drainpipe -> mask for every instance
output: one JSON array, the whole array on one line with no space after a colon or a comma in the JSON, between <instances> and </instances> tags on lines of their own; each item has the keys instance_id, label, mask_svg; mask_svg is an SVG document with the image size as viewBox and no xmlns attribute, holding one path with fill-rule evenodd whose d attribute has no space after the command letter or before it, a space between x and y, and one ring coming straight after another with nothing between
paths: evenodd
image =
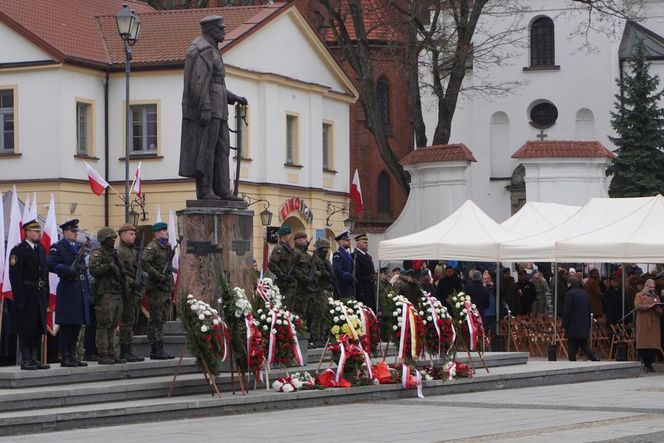
<instances>
[{"instance_id":1,"label":"drainpipe","mask_svg":"<svg viewBox=\"0 0 664 443\"><path fill-rule=\"evenodd\" d=\"M109 90L110 68L106 70L104 88L104 176L107 182L109 181L109 107ZM104 225L109 226L109 190L107 187L104 194Z\"/></svg>"}]
</instances>

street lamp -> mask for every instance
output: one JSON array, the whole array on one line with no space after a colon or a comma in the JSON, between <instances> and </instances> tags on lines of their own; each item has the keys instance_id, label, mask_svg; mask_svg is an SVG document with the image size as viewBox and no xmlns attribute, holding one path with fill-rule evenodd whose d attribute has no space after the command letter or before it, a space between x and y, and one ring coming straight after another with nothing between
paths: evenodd
<instances>
[{"instance_id":1,"label":"street lamp","mask_svg":"<svg viewBox=\"0 0 664 443\"><path fill-rule=\"evenodd\" d=\"M261 222L263 226L270 226L273 214L270 210L269 212L267 205L264 210L260 213Z\"/></svg>"},{"instance_id":2,"label":"street lamp","mask_svg":"<svg viewBox=\"0 0 664 443\"><path fill-rule=\"evenodd\" d=\"M343 223L348 232L353 233L354 231L355 221L350 218L346 218Z\"/></svg>"},{"instance_id":3,"label":"street lamp","mask_svg":"<svg viewBox=\"0 0 664 443\"><path fill-rule=\"evenodd\" d=\"M140 30L140 20L135 14L133 10L130 10L127 4L123 4L122 8L117 12L115 17L119 36L123 40L126 60L125 65L126 92L125 97L125 132L126 136L125 157L125 196L124 200L125 214L125 223L129 222L130 211L129 192L130 194L129 173L130 145L131 140L130 127L131 123L130 114L130 64L132 57L132 46L137 42Z\"/></svg>"}]
</instances>

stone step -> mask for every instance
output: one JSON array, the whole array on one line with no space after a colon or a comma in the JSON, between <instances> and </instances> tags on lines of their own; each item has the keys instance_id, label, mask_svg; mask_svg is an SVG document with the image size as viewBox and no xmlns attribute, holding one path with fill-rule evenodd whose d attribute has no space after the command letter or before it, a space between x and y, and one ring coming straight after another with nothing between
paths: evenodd
<instances>
[{"instance_id":1,"label":"stone step","mask_svg":"<svg viewBox=\"0 0 664 443\"><path fill-rule=\"evenodd\" d=\"M150 364L146 362L112 366L118 371L106 371L111 376L107 379L67 384L51 384L46 382L53 380L45 373L53 370L55 374L63 373L71 368L60 368L56 364L48 371L38 371L44 375L39 379L28 377L34 384L22 384L23 387L15 387L8 389L0 389L0 412L26 409L47 408L130 400L166 397L173 377L174 365L168 366L169 372L145 378L131 377L121 378L112 373L121 371L121 366L126 366L125 373L132 374L133 365ZM178 376L174 385L173 395L177 396L209 393L209 389L201 373L197 367L194 359L184 359ZM487 367L497 367L507 365L521 365L528 362L528 353L512 353L505 355L496 353L486 356ZM235 387L231 387L231 373L221 373L217 378L218 387L223 392L230 392L233 388L239 391L239 382L235 376ZM89 372L97 373L99 366L93 363L87 368L72 368L74 372L80 373ZM314 373L318 364L311 364L297 370L304 370ZM280 376L280 371L272 369L270 373L270 380ZM256 387L263 390L265 385L259 382ZM19 379L25 373L17 370ZM467 362L465 356L458 361ZM249 387L253 389L253 378ZM375 364L380 359L374 359Z\"/></svg>"},{"instance_id":2,"label":"stone step","mask_svg":"<svg viewBox=\"0 0 664 443\"><path fill-rule=\"evenodd\" d=\"M167 321L164 325L163 331L164 335L185 335L186 333L184 327L180 321L176 320L177 321Z\"/></svg>"},{"instance_id":3,"label":"stone step","mask_svg":"<svg viewBox=\"0 0 664 443\"><path fill-rule=\"evenodd\" d=\"M373 385L342 389L333 389L302 391L287 394L264 390L250 391L247 396L224 393L219 397L207 395L187 395L179 397L116 401L106 403L67 405L51 408L36 407L29 409L0 412L0 435L17 435L77 428L120 425L135 423L245 413L265 410L286 409L415 397L415 390L404 390L398 385ZM514 388L633 377L639 376L641 365L637 362L557 362L536 361L524 365L506 366L492 369L490 373L479 369L474 378L448 381L429 381L423 383L424 396Z\"/></svg>"}]
</instances>

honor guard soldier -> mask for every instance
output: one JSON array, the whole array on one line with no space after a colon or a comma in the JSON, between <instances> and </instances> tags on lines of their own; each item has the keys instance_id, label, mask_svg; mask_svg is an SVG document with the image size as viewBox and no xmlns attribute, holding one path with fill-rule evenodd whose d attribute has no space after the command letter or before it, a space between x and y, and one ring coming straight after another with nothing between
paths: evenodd
<instances>
[{"instance_id":1,"label":"honor guard soldier","mask_svg":"<svg viewBox=\"0 0 664 443\"><path fill-rule=\"evenodd\" d=\"M356 281L355 294L356 300L363 303L375 312L376 310L376 297L377 295L375 279L376 275L372 257L368 254L368 238L365 233L355 237L356 247L353 254Z\"/></svg>"},{"instance_id":2,"label":"honor guard soldier","mask_svg":"<svg viewBox=\"0 0 664 443\"><path fill-rule=\"evenodd\" d=\"M97 323L96 330L96 343L99 357L98 364L104 364L127 363L117 355L115 341L116 331L119 325L124 301L127 297L128 290L125 277L117 251L114 246L117 235L114 229L107 227L102 227L97 234L97 238L102 246L92 252L89 262L90 273L94 279L92 290L92 296Z\"/></svg>"},{"instance_id":3,"label":"honor guard soldier","mask_svg":"<svg viewBox=\"0 0 664 443\"><path fill-rule=\"evenodd\" d=\"M325 321L328 302L328 297L333 297L334 293L333 281L334 273L331 263L328 259L330 247L330 241L324 238L316 240L315 247L315 251L312 258L313 264L316 269L317 286L318 291L311 295L311 299L309 305L308 320L311 325L309 329L314 345L325 345L326 340L329 331Z\"/></svg>"},{"instance_id":4,"label":"honor guard soldier","mask_svg":"<svg viewBox=\"0 0 664 443\"><path fill-rule=\"evenodd\" d=\"M132 347L133 333L133 329L135 325L140 307L140 302L144 292L144 282L142 266L139 266L139 254L143 253L135 246L136 240L136 226L129 224L123 224L118 231L120 239L117 249L120 260L123 266L121 270L125 273L125 277L129 288L129 295L123 306L121 317L119 337L120 351L120 358L128 361L126 362L137 362L144 361L145 359L133 353Z\"/></svg>"},{"instance_id":5,"label":"honor guard soldier","mask_svg":"<svg viewBox=\"0 0 664 443\"><path fill-rule=\"evenodd\" d=\"M349 250L351 244L348 230L338 235L335 239L338 245L338 249L334 252L332 262L336 284L336 297L341 299L354 297L354 286L355 282L354 269L354 264L351 252Z\"/></svg>"},{"instance_id":6,"label":"honor guard soldier","mask_svg":"<svg viewBox=\"0 0 664 443\"><path fill-rule=\"evenodd\" d=\"M292 273L293 261L295 254L294 250L290 243L292 239L292 231L289 226L283 225L276 232L279 238L279 242L272 251L268 263L268 268L275 276L275 283L278 287L286 305L290 307L290 303L295 289L295 279Z\"/></svg>"},{"instance_id":7,"label":"honor guard soldier","mask_svg":"<svg viewBox=\"0 0 664 443\"><path fill-rule=\"evenodd\" d=\"M90 323L90 315L89 284L87 274L87 267L85 263L86 246L77 244L78 220L74 219L60 225L64 237L58 242L50 246L47 260L49 271L58 275L59 279L56 292L56 304L55 323L61 326L58 333L62 367L88 366L83 362L77 358L76 351L81 326Z\"/></svg>"},{"instance_id":8,"label":"honor guard soldier","mask_svg":"<svg viewBox=\"0 0 664 443\"><path fill-rule=\"evenodd\" d=\"M50 369L50 365L42 363L39 359L41 336L47 333L46 313L49 299L49 284L46 252L41 243L41 229L37 220L31 220L23 224L25 239L10 251L9 264L9 275L13 297L13 302L10 315L9 333L18 335L21 358L20 366L22 370Z\"/></svg>"},{"instance_id":9,"label":"honor guard soldier","mask_svg":"<svg viewBox=\"0 0 664 443\"><path fill-rule=\"evenodd\" d=\"M169 242L168 225L162 221L151 226L154 237L144 250L142 256L143 266L148 275L146 287L147 296L150 306L150 314L147 327L147 337L151 347L150 359L162 360L175 358L164 351L163 328L173 304L172 295L174 288L173 270L170 262L172 258L171 253L172 248Z\"/></svg>"},{"instance_id":10,"label":"honor guard soldier","mask_svg":"<svg viewBox=\"0 0 664 443\"><path fill-rule=\"evenodd\" d=\"M294 276L296 282L296 286L293 298L291 304L286 304L291 311L307 321L308 329L310 326L308 316L308 308L312 294L318 291L317 286L317 281L316 270L313 266L311 253L309 255L308 248L309 244L306 232L297 232L294 236L294 243L296 251L294 259L292 275Z\"/></svg>"}]
</instances>

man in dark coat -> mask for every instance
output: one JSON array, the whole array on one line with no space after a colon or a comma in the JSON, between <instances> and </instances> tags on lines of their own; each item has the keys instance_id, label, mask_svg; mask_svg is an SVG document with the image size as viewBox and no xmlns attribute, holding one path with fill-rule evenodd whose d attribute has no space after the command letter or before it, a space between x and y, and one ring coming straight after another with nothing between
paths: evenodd
<instances>
[{"instance_id":1,"label":"man in dark coat","mask_svg":"<svg viewBox=\"0 0 664 443\"><path fill-rule=\"evenodd\" d=\"M448 299L454 292L458 293L462 291L462 281L452 266L445 266L444 275L440 278L436 284L436 297L449 309Z\"/></svg>"},{"instance_id":2,"label":"man in dark coat","mask_svg":"<svg viewBox=\"0 0 664 443\"><path fill-rule=\"evenodd\" d=\"M229 158L230 148L228 118L228 105L238 103L246 106L247 100L234 94L227 89L225 82L225 69L218 45L225 37L224 19L220 16L209 16L201 19L202 34L193 41L186 54L184 72L184 87L182 105L183 114L179 176L196 178L196 193L198 199L243 200L239 197L234 196L230 188L229 169Z\"/></svg>"},{"instance_id":3,"label":"man in dark coat","mask_svg":"<svg viewBox=\"0 0 664 443\"><path fill-rule=\"evenodd\" d=\"M283 225L276 232L279 238L279 243L273 248L268 261L268 268L274 274L275 278L274 282L279 288L285 304L288 306L294 294L296 287L295 275L293 273L294 259L296 254L291 243L293 234L290 226Z\"/></svg>"},{"instance_id":4,"label":"man in dark coat","mask_svg":"<svg viewBox=\"0 0 664 443\"><path fill-rule=\"evenodd\" d=\"M354 262L351 253L349 252L350 244L350 239L348 231L344 231L334 239L338 242L338 250L334 252L332 263L335 277L336 287L336 298L349 298L354 297L354 287L355 283L354 268Z\"/></svg>"},{"instance_id":5,"label":"man in dark coat","mask_svg":"<svg viewBox=\"0 0 664 443\"><path fill-rule=\"evenodd\" d=\"M59 281L56 292L56 304L55 323L61 326L58 333L61 356L61 367L87 366L87 363L80 361L76 355L76 351L81 325L89 324L90 318L89 306L90 304L88 275L84 259L85 247L76 243L78 228L78 220L74 219L60 225L64 236L59 242L52 245L49 250L48 261L48 270L58 275Z\"/></svg>"},{"instance_id":6,"label":"man in dark coat","mask_svg":"<svg viewBox=\"0 0 664 443\"><path fill-rule=\"evenodd\" d=\"M472 304L475 304L482 318L484 324L487 324L484 315L485 310L489 307L490 299L489 291L486 286L484 286L482 279L482 273L478 270L473 270L470 274L471 280L464 288L463 292L470 296Z\"/></svg>"},{"instance_id":7,"label":"man in dark coat","mask_svg":"<svg viewBox=\"0 0 664 443\"><path fill-rule=\"evenodd\" d=\"M562 324L564 330L567 337L568 355L570 361L576 361L576 355L579 349L586 354L589 360L595 361L599 360L588 346L588 340L590 329L590 315L591 311L589 294L582 287L581 279L575 275L569 277L570 288L565 295L564 310Z\"/></svg>"},{"instance_id":8,"label":"man in dark coat","mask_svg":"<svg viewBox=\"0 0 664 443\"><path fill-rule=\"evenodd\" d=\"M531 308L537 297L535 287L531 281L528 278L526 271L522 269L518 273L518 279L516 283L517 294L516 301L516 311L517 315L529 315L531 312Z\"/></svg>"},{"instance_id":9,"label":"man in dark coat","mask_svg":"<svg viewBox=\"0 0 664 443\"><path fill-rule=\"evenodd\" d=\"M355 291L355 299L361 302L376 312L376 298L377 294L376 283L376 274L372 258L368 252L368 238L365 233L355 237L356 244L356 248L353 254L353 259L355 262L355 276L357 281Z\"/></svg>"},{"instance_id":10,"label":"man in dark coat","mask_svg":"<svg viewBox=\"0 0 664 443\"><path fill-rule=\"evenodd\" d=\"M10 251L9 268L9 276L13 298L14 299L10 316L9 333L18 335L21 358L21 370L49 369L50 366L41 362L38 357L40 348L41 336L47 332L46 314L49 297L49 284L46 251L40 242L41 238L41 229L39 223L34 219L23 224L25 239Z\"/></svg>"}]
</instances>

